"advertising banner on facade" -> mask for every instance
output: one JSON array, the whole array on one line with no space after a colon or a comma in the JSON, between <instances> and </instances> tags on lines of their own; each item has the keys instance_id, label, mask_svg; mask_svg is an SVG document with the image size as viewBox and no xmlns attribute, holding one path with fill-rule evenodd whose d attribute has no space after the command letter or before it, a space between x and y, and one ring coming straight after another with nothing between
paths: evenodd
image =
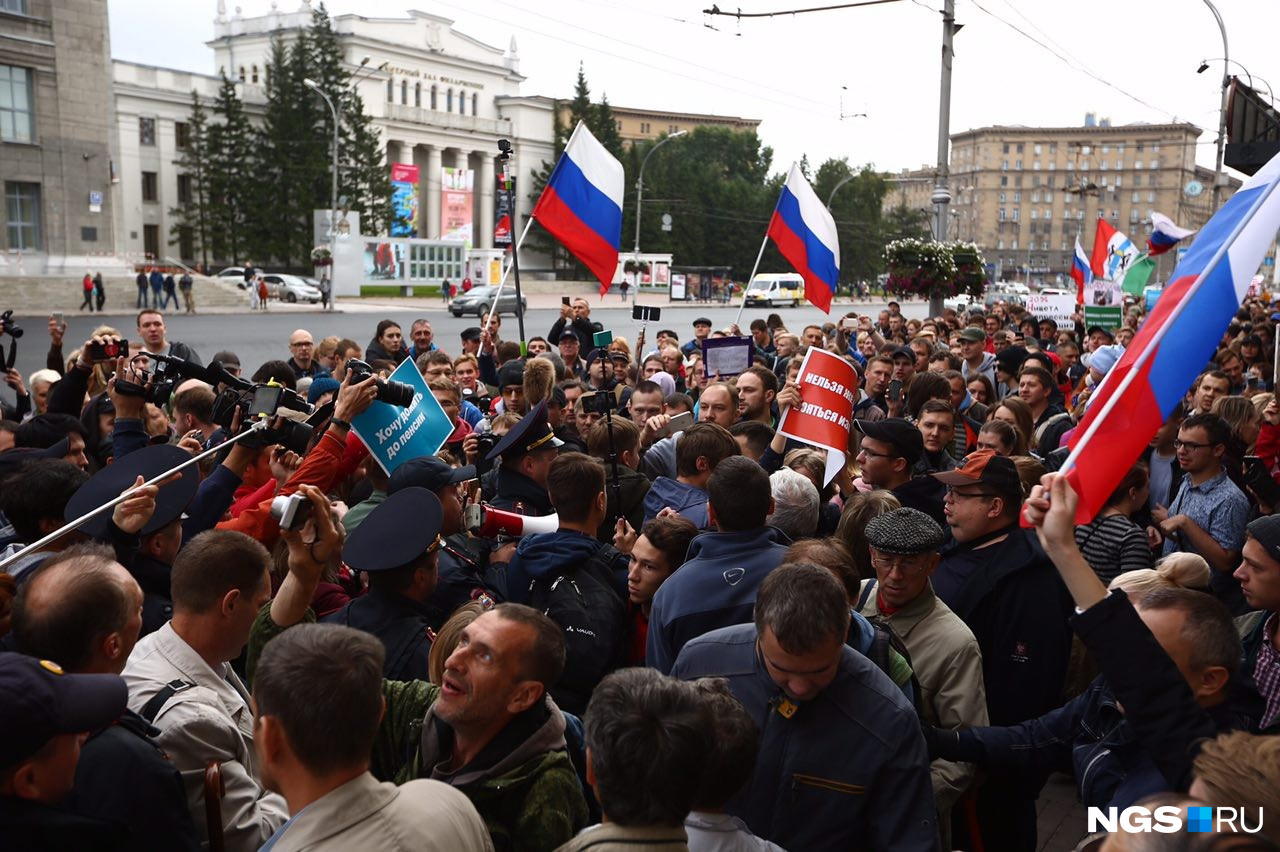
<instances>
[{"instance_id":1,"label":"advertising banner on facade","mask_svg":"<svg viewBox=\"0 0 1280 852\"><path fill-rule=\"evenodd\" d=\"M393 219L390 230L391 236L406 237L417 237L419 221L418 217L419 209L418 195L419 169L416 165L392 164L391 168Z\"/></svg>"},{"instance_id":2,"label":"advertising banner on facade","mask_svg":"<svg viewBox=\"0 0 1280 852\"><path fill-rule=\"evenodd\" d=\"M512 244L510 200L515 197L515 179L511 178L512 186L512 191L509 197L505 187L501 175L495 175L494 195L495 201L494 208L495 214L493 246L508 246Z\"/></svg>"},{"instance_id":3,"label":"advertising banner on facade","mask_svg":"<svg viewBox=\"0 0 1280 852\"><path fill-rule=\"evenodd\" d=\"M460 169L445 167L441 169L441 230L440 239L463 242L468 247L473 246L473 221L474 171L469 169Z\"/></svg>"}]
</instances>

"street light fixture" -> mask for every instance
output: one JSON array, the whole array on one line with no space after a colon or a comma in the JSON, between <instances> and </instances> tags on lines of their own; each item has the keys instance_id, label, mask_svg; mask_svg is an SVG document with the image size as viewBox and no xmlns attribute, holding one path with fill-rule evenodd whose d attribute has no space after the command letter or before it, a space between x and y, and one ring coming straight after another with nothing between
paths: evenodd
<instances>
[{"instance_id":1,"label":"street light fixture","mask_svg":"<svg viewBox=\"0 0 1280 852\"><path fill-rule=\"evenodd\" d=\"M647 153L640 168L636 185L637 191L635 221L635 236L633 250L633 262L638 268L638 257L640 246L640 230L643 188L643 175L650 157L662 146L673 139L686 135L688 130L679 130L660 139Z\"/></svg>"},{"instance_id":2,"label":"street light fixture","mask_svg":"<svg viewBox=\"0 0 1280 852\"><path fill-rule=\"evenodd\" d=\"M839 189L856 177L856 174L851 173L843 178L834 186L829 195L826 206L829 213L831 210L831 206L834 196Z\"/></svg>"},{"instance_id":3,"label":"street light fixture","mask_svg":"<svg viewBox=\"0 0 1280 852\"><path fill-rule=\"evenodd\" d=\"M329 277L329 285L330 297L328 301L329 309L333 309L336 290L334 283L334 275L336 259L336 236L338 228L336 220L337 200L339 123L339 115L331 98L322 90L317 82L307 77L303 82L305 86L319 95L329 108L333 120L331 194L331 204L329 224L329 248L330 252Z\"/></svg>"},{"instance_id":4,"label":"street light fixture","mask_svg":"<svg viewBox=\"0 0 1280 852\"><path fill-rule=\"evenodd\" d=\"M1254 83L1254 75L1242 64L1236 60L1219 57L1218 58L1204 59L1197 69L1198 74L1202 73L1209 68L1209 61L1220 61L1229 62L1238 66L1246 76L1249 88L1256 91ZM1266 86L1270 100L1274 103L1274 92L1268 81L1262 77L1257 77L1258 82Z\"/></svg>"}]
</instances>

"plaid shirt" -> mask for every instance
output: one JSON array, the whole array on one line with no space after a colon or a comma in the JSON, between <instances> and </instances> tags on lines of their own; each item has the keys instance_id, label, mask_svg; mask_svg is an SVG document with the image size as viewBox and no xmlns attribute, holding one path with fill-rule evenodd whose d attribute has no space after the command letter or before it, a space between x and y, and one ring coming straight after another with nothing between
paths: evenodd
<instances>
[{"instance_id":1,"label":"plaid shirt","mask_svg":"<svg viewBox=\"0 0 1280 852\"><path fill-rule=\"evenodd\" d=\"M1256 687L1266 702L1266 710L1260 725L1264 729L1273 724L1280 716L1280 654L1274 649L1273 640L1277 626L1277 613L1272 613L1268 618L1263 631L1263 641L1259 647L1253 675Z\"/></svg>"}]
</instances>

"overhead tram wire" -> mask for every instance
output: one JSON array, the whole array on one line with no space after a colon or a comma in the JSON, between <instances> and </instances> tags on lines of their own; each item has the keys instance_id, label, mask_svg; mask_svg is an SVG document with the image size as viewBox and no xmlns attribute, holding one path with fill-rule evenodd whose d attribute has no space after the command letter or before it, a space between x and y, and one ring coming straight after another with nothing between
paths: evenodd
<instances>
[{"instance_id":1,"label":"overhead tram wire","mask_svg":"<svg viewBox=\"0 0 1280 852\"><path fill-rule=\"evenodd\" d=\"M722 11L715 3L710 9L703 10L703 14L732 17L740 20L748 18L768 18L786 16L791 16L808 13L830 11L902 2L902 0L863 0L857 2L773 12L745 13L740 10L733 12Z\"/></svg>"}]
</instances>

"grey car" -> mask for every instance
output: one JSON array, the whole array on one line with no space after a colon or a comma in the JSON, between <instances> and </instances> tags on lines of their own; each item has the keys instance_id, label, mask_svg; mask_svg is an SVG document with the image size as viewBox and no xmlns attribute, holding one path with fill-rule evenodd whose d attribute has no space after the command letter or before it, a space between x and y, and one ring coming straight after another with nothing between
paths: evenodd
<instances>
[{"instance_id":1,"label":"grey car","mask_svg":"<svg viewBox=\"0 0 1280 852\"><path fill-rule=\"evenodd\" d=\"M482 318L488 313L497 295L498 288L490 285L480 285L454 298L450 305L450 311L456 318L469 314ZM502 289L501 299L495 312L499 314L516 312L516 293L513 287L508 286ZM527 299L521 298L520 305L522 311L527 311Z\"/></svg>"}]
</instances>

